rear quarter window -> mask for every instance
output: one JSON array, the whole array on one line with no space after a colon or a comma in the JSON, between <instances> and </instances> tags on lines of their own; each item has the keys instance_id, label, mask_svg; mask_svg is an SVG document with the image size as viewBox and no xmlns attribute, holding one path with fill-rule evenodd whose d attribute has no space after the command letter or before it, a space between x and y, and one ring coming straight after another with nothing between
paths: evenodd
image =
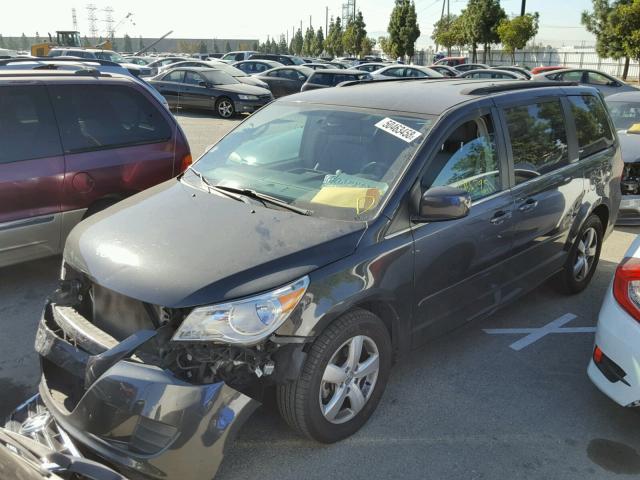
<instances>
[{"instance_id":1,"label":"rear quarter window","mask_svg":"<svg viewBox=\"0 0 640 480\"><path fill-rule=\"evenodd\" d=\"M590 95L585 95L581 96L568 96L575 123L579 148L579 158L582 159L609 147L614 142L614 137L610 125L607 112L600 98Z\"/></svg>"},{"instance_id":2,"label":"rear quarter window","mask_svg":"<svg viewBox=\"0 0 640 480\"><path fill-rule=\"evenodd\" d=\"M334 76L333 74L321 73L317 73L313 75L314 76L310 79L310 83L312 83L320 85L333 86L334 84Z\"/></svg>"},{"instance_id":3,"label":"rear quarter window","mask_svg":"<svg viewBox=\"0 0 640 480\"><path fill-rule=\"evenodd\" d=\"M65 152L70 153L120 147L125 146L166 141L171 138L171 126L156 107L134 88L116 85L60 85L49 88L59 122L63 145Z\"/></svg>"}]
</instances>

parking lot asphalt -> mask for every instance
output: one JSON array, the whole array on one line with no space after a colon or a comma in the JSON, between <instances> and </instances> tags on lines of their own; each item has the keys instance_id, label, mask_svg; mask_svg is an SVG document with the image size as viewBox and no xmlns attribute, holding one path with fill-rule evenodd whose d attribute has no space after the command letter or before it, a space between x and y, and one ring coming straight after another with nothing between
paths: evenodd
<instances>
[{"instance_id":1,"label":"parking lot asphalt","mask_svg":"<svg viewBox=\"0 0 640 480\"><path fill-rule=\"evenodd\" d=\"M640 229L617 229L605 243L596 275L586 292L567 298L544 285L488 319L468 325L419 349L393 368L391 379L378 409L364 428L350 439L328 446L305 440L287 428L271 403L258 409L230 447L217 479L311 479L328 477L364 479L410 478L447 479L604 479L640 475L640 410L619 407L594 388L585 373L593 342L593 333L552 333L518 350L509 347L525 334L487 334L484 329L539 328L567 314L576 316L565 327L595 327L601 302L618 262ZM5 415L37 386L38 377L37 359L32 347L40 311L47 295L54 289L61 259L52 258L0 269L0 415ZM190 142L194 158L238 122L181 112L178 116Z\"/></svg>"}]
</instances>

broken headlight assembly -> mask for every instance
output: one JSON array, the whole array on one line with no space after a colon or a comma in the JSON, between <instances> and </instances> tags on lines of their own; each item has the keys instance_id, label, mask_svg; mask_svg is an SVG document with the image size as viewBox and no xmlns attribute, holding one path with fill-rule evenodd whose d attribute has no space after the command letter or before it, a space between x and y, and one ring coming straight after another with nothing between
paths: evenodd
<instances>
[{"instance_id":1,"label":"broken headlight assembly","mask_svg":"<svg viewBox=\"0 0 640 480\"><path fill-rule=\"evenodd\" d=\"M305 293L310 280L306 276L288 285L267 293L222 304L200 307L193 310L182 323L172 338L173 341L193 342L210 341L235 345L253 345L259 343L280 327L299 303Z\"/></svg>"}]
</instances>

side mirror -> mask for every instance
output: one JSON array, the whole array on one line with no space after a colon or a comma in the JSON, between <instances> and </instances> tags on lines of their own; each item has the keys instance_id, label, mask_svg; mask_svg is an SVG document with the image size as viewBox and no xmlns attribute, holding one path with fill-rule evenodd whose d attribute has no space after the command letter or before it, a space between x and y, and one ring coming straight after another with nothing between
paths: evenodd
<instances>
[{"instance_id":1,"label":"side mirror","mask_svg":"<svg viewBox=\"0 0 640 480\"><path fill-rule=\"evenodd\" d=\"M417 216L414 220L422 222L429 222L451 220L462 218L468 215L471 207L472 201L468 192L459 188L449 187L433 187L422 194L419 202Z\"/></svg>"},{"instance_id":2,"label":"side mirror","mask_svg":"<svg viewBox=\"0 0 640 480\"><path fill-rule=\"evenodd\" d=\"M203 81L199 81L198 85L202 87L206 87L208 86L207 82Z\"/></svg>"}]
</instances>

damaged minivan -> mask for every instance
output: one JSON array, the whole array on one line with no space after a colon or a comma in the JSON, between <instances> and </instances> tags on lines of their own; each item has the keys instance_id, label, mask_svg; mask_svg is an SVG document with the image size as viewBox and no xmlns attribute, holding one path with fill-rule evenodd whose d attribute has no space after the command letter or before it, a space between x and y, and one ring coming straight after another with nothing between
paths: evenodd
<instances>
[{"instance_id":1,"label":"damaged minivan","mask_svg":"<svg viewBox=\"0 0 640 480\"><path fill-rule=\"evenodd\" d=\"M600 95L593 88L561 83L494 82L452 79L353 83L276 100L241 123L180 176L127 199L83 221L71 233L65 246L59 286L44 308L34 344L43 364L38 396L18 407L7 427L72 453L100 459L129 478L194 480L214 477L229 441L266 395L275 393L280 413L292 428L318 442L333 443L355 433L373 413L380 400L395 361L410 350L469 321L485 317L550 278L563 292L578 293L587 287L595 271L603 241L612 230L618 212L622 166L618 141ZM576 135L576 111L590 126L591 137Z\"/></svg>"}]
</instances>

